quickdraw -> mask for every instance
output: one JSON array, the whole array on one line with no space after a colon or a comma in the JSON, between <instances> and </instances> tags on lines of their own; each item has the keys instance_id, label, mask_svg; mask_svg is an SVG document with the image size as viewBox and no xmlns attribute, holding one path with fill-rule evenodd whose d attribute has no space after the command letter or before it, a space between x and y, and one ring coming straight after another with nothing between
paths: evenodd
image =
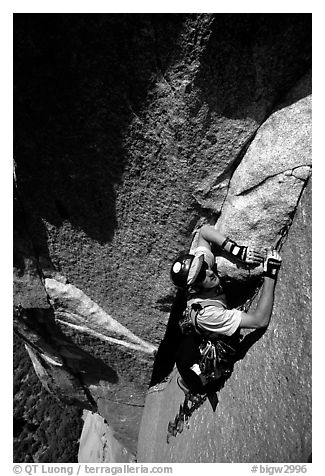
<instances>
[{"instance_id":1,"label":"quickdraw","mask_svg":"<svg viewBox=\"0 0 325 476\"><path fill-rule=\"evenodd\" d=\"M199 367L207 382L217 380L221 378L227 378L231 374L235 360L236 355L236 351L233 347L219 339L213 342L209 340L201 342L200 349L201 357Z\"/></svg>"},{"instance_id":2,"label":"quickdraw","mask_svg":"<svg viewBox=\"0 0 325 476\"><path fill-rule=\"evenodd\" d=\"M196 395L190 393L185 394L184 403L180 405L179 411L175 417L174 421L170 421L168 425L167 434L167 443L171 442L170 441L170 437L175 437L182 432L185 426L189 429L189 420L194 411L198 409L204 402L207 398L207 395Z\"/></svg>"}]
</instances>

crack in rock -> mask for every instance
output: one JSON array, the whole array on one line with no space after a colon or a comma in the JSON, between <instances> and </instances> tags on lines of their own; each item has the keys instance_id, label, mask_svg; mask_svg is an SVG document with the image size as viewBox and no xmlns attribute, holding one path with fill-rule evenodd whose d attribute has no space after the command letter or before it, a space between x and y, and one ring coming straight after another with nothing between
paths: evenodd
<instances>
[{"instance_id":1,"label":"crack in rock","mask_svg":"<svg viewBox=\"0 0 325 476\"><path fill-rule=\"evenodd\" d=\"M307 180L310 174L311 170L312 167L308 165L301 165L296 167L288 169L283 170L267 177L263 180L247 189L235 194L235 196L244 196L248 194L252 191L258 188L268 181L278 176L282 175L289 176L293 176L298 179L304 182ZM307 173L301 175L304 175L302 176L296 175L294 172L299 169L305 169ZM282 180L280 178L279 181L283 181L283 177Z\"/></svg>"}]
</instances>

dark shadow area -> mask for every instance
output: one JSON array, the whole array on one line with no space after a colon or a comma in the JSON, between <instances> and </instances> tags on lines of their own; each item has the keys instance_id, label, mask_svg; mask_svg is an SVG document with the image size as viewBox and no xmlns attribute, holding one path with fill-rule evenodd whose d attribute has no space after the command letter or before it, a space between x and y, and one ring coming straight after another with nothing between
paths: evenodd
<instances>
[{"instance_id":1,"label":"dark shadow area","mask_svg":"<svg viewBox=\"0 0 325 476\"><path fill-rule=\"evenodd\" d=\"M303 98L308 96L312 94L312 72L311 67L297 82L297 87L293 87L289 92L285 91L284 94L278 96L278 100L273 112L287 107Z\"/></svg>"},{"instance_id":2,"label":"dark shadow area","mask_svg":"<svg viewBox=\"0 0 325 476\"><path fill-rule=\"evenodd\" d=\"M152 375L150 383L150 387L162 382L163 380L167 378L174 367L176 359L176 355L182 334L181 333L179 325L179 321L186 306L186 294L183 290L178 290L172 306L166 330L164 337L159 346L154 362Z\"/></svg>"},{"instance_id":3,"label":"dark shadow area","mask_svg":"<svg viewBox=\"0 0 325 476\"><path fill-rule=\"evenodd\" d=\"M157 300L157 309L162 312L170 312L171 308L172 307L174 303L175 297L174 293L167 295Z\"/></svg>"},{"instance_id":4,"label":"dark shadow area","mask_svg":"<svg viewBox=\"0 0 325 476\"><path fill-rule=\"evenodd\" d=\"M252 346L264 335L267 329L268 328L264 328L262 329L257 329L255 330L250 332L243 337L242 338L239 343L237 349L235 362L236 362L243 359Z\"/></svg>"},{"instance_id":5,"label":"dark shadow area","mask_svg":"<svg viewBox=\"0 0 325 476\"><path fill-rule=\"evenodd\" d=\"M21 197L18 191L16 182L14 182L13 192L13 265L17 275L23 277L25 272L25 259L33 263L34 276L40 278L43 271L54 269L49 253L47 243L47 234L43 223L40 217L32 212L28 213ZM29 268L29 273L32 271Z\"/></svg>"},{"instance_id":6,"label":"dark shadow area","mask_svg":"<svg viewBox=\"0 0 325 476\"><path fill-rule=\"evenodd\" d=\"M239 281L234 279L226 278L221 279L222 286L225 292L227 300L228 308L232 309L234 308L238 308L242 309L246 302L250 302L255 296L261 282L261 277L257 276L255 277L251 277L245 281Z\"/></svg>"},{"instance_id":7,"label":"dark shadow area","mask_svg":"<svg viewBox=\"0 0 325 476\"><path fill-rule=\"evenodd\" d=\"M25 427L29 432L32 432L36 430L37 428L38 427L34 424L27 421L23 418L15 418L15 415L13 418L13 436L14 438L18 436L22 431Z\"/></svg>"},{"instance_id":8,"label":"dark shadow area","mask_svg":"<svg viewBox=\"0 0 325 476\"><path fill-rule=\"evenodd\" d=\"M194 116L203 104L207 104L210 112L215 112L219 115L230 118L243 118L250 117L259 123L263 122L283 97L311 67L312 57L312 19L311 14L273 14L248 13L244 14L215 14L212 31L206 50L201 59L201 67L193 85L200 90L200 95L197 100L192 106ZM211 116L207 120L207 130L211 120Z\"/></svg>"},{"instance_id":9,"label":"dark shadow area","mask_svg":"<svg viewBox=\"0 0 325 476\"><path fill-rule=\"evenodd\" d=\"M198 15L190 14L14 14L14 153L17 166L18 186L35 219L36 231L44 219L58 227L65 219L101 244L111 240L116 226L115 189L121 181L130 151L130 144L125 144L125 133L134 117L140 118L152 93L152 88L182 53L179 37L186 19ZM225 117L236 118L252 117L260 122L283 96L311 66L311 14L215 14L211 27L212 31L204 53L200 59L200 70L192 86L200 93L192 102L192 116L203 104L208 106L209 110ZM39 241L45 241L42 232Z\"/></svg>"},{"instance_id":10,"label":"dark shadow area","mask_svg":"<svg viewBox=\"0 0 325 476\"><path fill-rule=\"evenodd\" d=\"M32 242L27 238L26 229L27 225L25 217L25 213L22 205L19 199L19 197L14 183L13 192L14 190L13 201L13 265L17 270L19 276L23 276L25 269L25 260L26 256L32 256L34 253Z\"/></svg>"},{"instance_id":11,"label":"dark shadow area","mask_svg":"<svg viewBox=\"0 0 325 476\"><path fill-rule=\"evenodd\" d=\"M130 144L125 144L125 133L134 117L140 118L153 94L152 88L183 51L179 37L186 20L196 14L14 14L14 153L17 166L17 182L25 204L33 216L32 225L41 247L45 248L46 238L42 219L58 227L66 220L101 244L111 240L117 223L116 208L116 187L121 181L130 151ZM192 86L199 93L191 103L191 115L195 116L202 105L208 106L210 113L216 112L221 116L232 118L252 117L260 123L284 95L311 66L311 14L215 14L211 27L212 32L200 62L200 70Z\"/></svg>"},{"instance_id":12,"label":"dark shadow area","mask_svg":"<svg viewBox=\"0 0 325 476\"><path fill-rule=\"evenodd\" d=\"M38 353L46 353L53 358L57 358L64 363L63 369L69 372L74 376L80 378L80 382L87 382L87 385L97 385L101 379L114 384L118 383L118 374L114 369L106 364L100 359L94 357L80 348L66 335L61 330L56 323L54 317L54 313L52 309L35 309L31 308L17 310L14 317L14 328L17 335L26 343ZM59 375L56 370L55 374Z\"/></svg>"},{"instance_id":13,"label":"dark shadow area","mask_svg":"<svg viewBox=\"0 0 325 476\"><path fill-rule=\"evenodd\" d=\"M120 182L127 162L129 150L124 143L126 131L132 119L144 109L148 92L161 72L157 70L167 68L176 38L182 25L184 15L118 14L14 14L14 152L18 187L28 210L33 217L32 225L42 248L46 238L43 232L42 219L58 227L66 219L75 227L84 231L87 235L101 243L111 240L116 226L115 189Z\"/></svg>"}]
</instances>

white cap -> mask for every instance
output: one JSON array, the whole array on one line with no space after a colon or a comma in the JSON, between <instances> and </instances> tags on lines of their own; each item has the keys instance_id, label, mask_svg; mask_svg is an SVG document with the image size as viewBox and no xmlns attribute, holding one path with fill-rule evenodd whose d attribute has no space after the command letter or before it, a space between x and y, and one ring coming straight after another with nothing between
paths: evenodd
<instances>
[{"instance_id":1,"label":"white cap","mask_svg":"<svg viewBox=\"0 0 325 476\"><path fill-rule=\"evenodd\" d=\"M187 279L187 285L190 285L195 282L196 279L202 267L204 260L204 253L196 255L195 256L191 264Z\"/></svg>"}]
</instances>

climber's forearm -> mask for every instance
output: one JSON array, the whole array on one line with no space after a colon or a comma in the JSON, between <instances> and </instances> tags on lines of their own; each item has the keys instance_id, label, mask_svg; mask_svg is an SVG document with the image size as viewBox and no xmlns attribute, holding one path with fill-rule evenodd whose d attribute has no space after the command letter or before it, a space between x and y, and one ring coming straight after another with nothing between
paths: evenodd
<instances>
[{"instance_id":1,"label":"climber's forearm","mask_svg":"<svg viewBox=\"0 0 325 476\"><path fill-rule=\"evenodd\" d=\"M273 307L274 299L275 280L265 276L261 293L256 309L247 313L246 312L242 318L240 327L245 328L251 328L255 329L260 328L265 328L268 326L271 316Z\"/></svg>"},{"instance_id":2,"label":"climber's forearm","mask_svg":"<svg viewBox=\"0 0 325 476\"><path fill-rule=\"evenodd\" d=\"M209 247L212 243L217 245L237 259L248 264L257 265L263 261L263 255L257 251L254 250L248 246L238 245L223 234L218 231L213 227L208 225L203 225L199 232L199 240L198 245L208 246Z\"/></svg>"},{"instance_id":3,"label":"climber's forearm","mask_svg":"<svg viewBox=\"0 0 325 476\"><path fill-rule=\"evenodd\" d=\"M275 280L265 276L260 298L257 305L255 312L260 323L261 327L266 327L269 323L271 316L273 307L274 299Z\"/></svg>"}]
</instances>

